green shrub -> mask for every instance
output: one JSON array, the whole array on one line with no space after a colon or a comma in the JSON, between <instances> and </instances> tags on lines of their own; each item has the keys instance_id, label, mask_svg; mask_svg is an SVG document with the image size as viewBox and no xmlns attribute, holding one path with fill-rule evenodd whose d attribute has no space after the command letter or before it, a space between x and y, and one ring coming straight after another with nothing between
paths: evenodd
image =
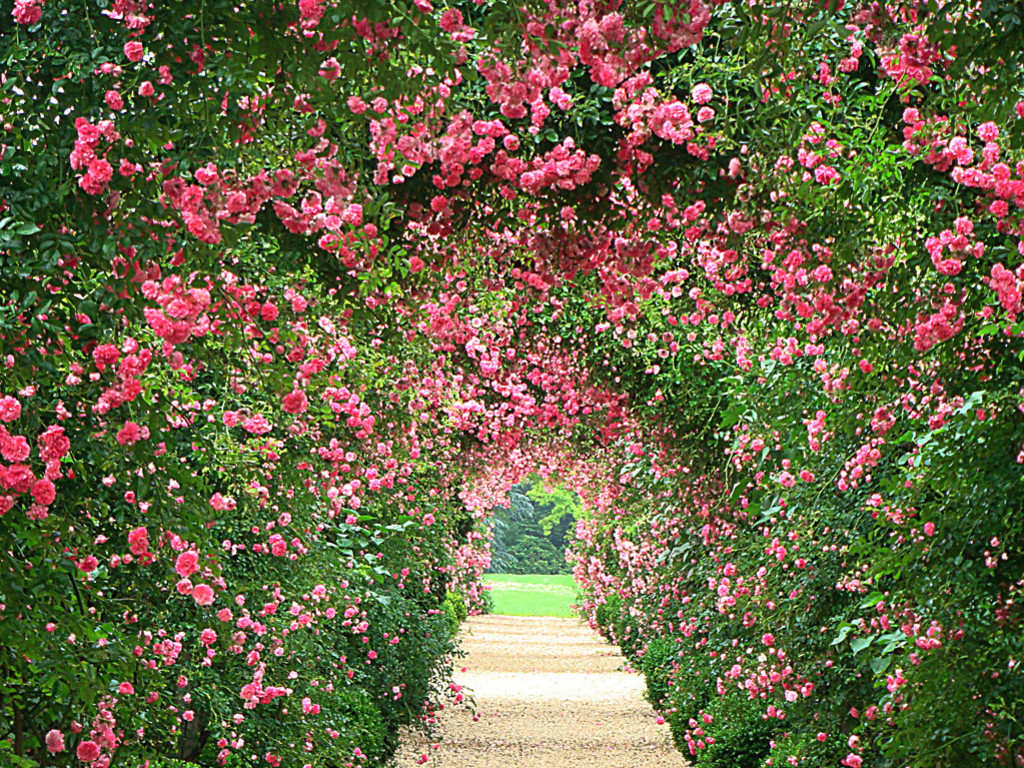
<instances>
[{"instance_id":1,"label":"green shrub","mask_svg":"<svg viewBox=\"0 0 1024 768\"><path fill-rule=\"evenodd\" d=\"M652 640L648 643L641 661L641 669L645 677L647 690L645 695L648 701L657 709L662 709L669 693L669 675L678 662L678 645L672 638L660 637Z\"/></svg>"},{"instance_id":2,"label":"green shrub","mask_svg":"<svg viewBox=\"0 0 1024 768\"><path fill-rule=\"evenodd\" d=\"M664 703L665 713L671 729L674 743L682 751L688 751L684 738L691 719L697 719L714 694L714 678L706 664L701 664L699 659L693 654L684 654L679 658L677 666L668 676L668 693Z\"/></svg>"},{"instance_id":3,"label":"green shrub","mask_svg":"<svg viewBox=\"0 0 1024 768\"><path fill-rule=\"evenodd\" d=\"M614 624L618 619L619 613L621 609L621 601L617 595L612 594L607 596L605 602L598 605L595 612L595 617L600 634L608 640L614 642L613 631Z\"/></svg>"},{"instance_id":4,"label":"green shrub","mask_svg":"<svg viewBox=\"0 0 1024 768\"><path fill-rule=\"evenodd\" d=\"M494 604L494 599L492 594L489 590L485 590L481 593L480 612L483 615L488 615L493 614L495 605Z\"/></svg>"},{"instance_id":5,"label":"green shrub","mask_svg":"<svg viewBox=\"0 0 1024 768\"><path fill-rule=\"evenodd\" d=\"M700 768L760 768L771 747L770 741L774 733L778 732L781 722L773 718L764 719L765 704L762 700L745 698L743 694L731 693L713 698L706 711L714 720L705 727L706 737L713 738L714 743L709 743L699 754L697 760Z\"/></svg>"},{"instance_id":6,"label":"green shrub","mask_svg":"<svg viewBox=\"0 0 1024 768\"><path fill-rule=\"evenodd\" d=\"M767 758L760 764L768 768L789 768L793 766L800 768L816 768L827 765L837 765L847 750L843 749L844 743L833 736L830 744L828 740L824 742L817 741L816 734L786 732L777 736L772 742Z\"/></svg>"},{"instance_id":7,"label":"green shrub","mask_svg":"<svg viewBox=\"0 0 1024 768\"><path fill-rule=\"evenodd\" d=\"M462 596L457 593L452 592L448 592L443 602L442 607L449 624L451 637L457 634L462 622L468 617L468 611L465 601Z\"/></svg>"}]
</instances>

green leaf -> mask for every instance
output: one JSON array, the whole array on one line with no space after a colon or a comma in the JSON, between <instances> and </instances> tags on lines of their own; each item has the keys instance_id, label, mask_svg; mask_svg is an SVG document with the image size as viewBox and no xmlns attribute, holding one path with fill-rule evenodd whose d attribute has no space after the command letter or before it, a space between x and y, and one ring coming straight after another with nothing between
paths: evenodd
<instances>
[{"instance_id":1,"label":"green leaf","mask_svg":"<svg viewBox=\"0 0 1024 768\"><path fill-rule=\"evenodd\" d=\"M855 656L870 646L875 641L875 636L871 634L871 636L855 638L851 643L851 648Z\"/></svg>"}]
</instances>

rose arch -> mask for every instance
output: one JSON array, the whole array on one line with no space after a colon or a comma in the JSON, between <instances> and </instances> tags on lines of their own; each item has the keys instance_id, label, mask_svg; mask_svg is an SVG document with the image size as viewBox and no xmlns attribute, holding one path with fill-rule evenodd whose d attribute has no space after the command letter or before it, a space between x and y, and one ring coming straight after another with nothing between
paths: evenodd
<instances>
[{"instance_id":1,"label":"rose arch","mask_svg":"<svg viewBox=\"0 0 1024 768\"><path fill-rule=\"evenodd\" d=\"M490 2L8 0L0 4L0 659L0 764L17 766L372 765L393 755L399 724L429 725L436 707L463 695L449 686L459 618L479 606L479 577L487 562L488 510L531 471L578 492L586 505L570 553L588 620L640 666L680 748L700 765L913 766L1023 764L1022 588L1024 584L1024 344L1024 130L1020 9L999 3L948 2Z\"/></svg>"}]
</instances>

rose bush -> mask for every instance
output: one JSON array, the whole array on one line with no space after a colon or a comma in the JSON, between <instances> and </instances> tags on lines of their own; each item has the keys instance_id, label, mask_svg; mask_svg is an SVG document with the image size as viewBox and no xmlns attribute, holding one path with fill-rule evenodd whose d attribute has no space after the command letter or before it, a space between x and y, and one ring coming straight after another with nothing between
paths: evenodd
<instances>
[{"instance_id":1,"label":"rose bush","mask_svg":"<svg viewBox=\"0 0 1024 768\"><path fill-rule=\"evenodd\" d=\"M700 764L905 766L1020 764L1022 758L1020 637L1024 266L1020 12L997 4L689 3L429 3L20 0L2 3L0 191L0 756L11 765L142 765L159 757L209 764L358 765L387 759L398 723L429 724L438 705L464 696L447 684L459 607L480 608L491 509L531 473L578 493L584 505L571 555L588 617L642 668L681 748Z\"/></svg>"}]
</instances>

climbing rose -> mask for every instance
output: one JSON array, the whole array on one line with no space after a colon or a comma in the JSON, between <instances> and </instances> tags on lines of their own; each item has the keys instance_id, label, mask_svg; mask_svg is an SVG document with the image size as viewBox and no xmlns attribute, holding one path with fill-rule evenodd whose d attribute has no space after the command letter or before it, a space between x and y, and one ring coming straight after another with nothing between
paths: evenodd
<instances>
[{"instance_id":1,"label":"climbing rose","mask_svg":"<svg viewBox=\"0 0 1024 768\"><path fill-rule=\"evenodd\" d=\"M92 741L84 741L78 745L76 752L78 759L84 762L93 762L98 759L100 752L100 748L98 744Z\"/></svg>"},{"instance_id":2,"label":"climbing rose","mask_svg":"<svg viewBox=\"0 0 1024 768\"><path fill-rule=\"evenodd\" d=\"M175 564L175 569L179 576L186 578L198 570L198 556L195 551L189 550L179 555Z\"/></svg>"},{"instance_id":3,"label":"climbing rose","mask_svg":"<svg viewBox=\"0 0 1024 768\"><path fill-rule=\"evenodd\" d=\"M55 754L66 749L63 733L56 729L52 729L46 734L45 741L47 749L51 754Z\"/></svg>"},{"instance_id":4,"label":"climbing rose","mask_svg":"<svg viewBox=\"0 0 1024 768\"><path fill-rule=\"evenodd\" d=\"M142 59L144 50L142 44L136 41L132 41L125 43L123 50L126 57L133 62L137 62Z\"/></svg>"},{"instance_id":5,"label":"climbing rose","mask_svg":"<svg viewBox=\"0 0 1024 768\"><path fill-rule=\"evenodd\" d=\"M297 414L306 411L308 407L308 400L306 394L301 390L295 389L283 397L282 402L282 407L285 412L292 414Z\"/></svg>"},{"instance_id":6,"label":"climbing rose","mask_svg":"<svg viewBox=\"0 0 1024 768\"><path fill-rule=\"evenodd\" d=\"M135 555L141 555L148 551L149 544L148 537L148 530L144 527L139 527L132 530L128 535L128 540L131 552Z\"/></svg>"},{"instance_id":7,"label":"climbing rose","mask_svg":"<svg viewBox=\"0 0 1024 768\"><path fill-rule=\"evenodd\" d=\"M694 86L691 93L693 100L698 104L706 104L712 99L712 91L709 85L705 83L701 83Z\"/></svg>"},{"instance_id":8,"label":"climbing rose","mask_svg":"<svg viewBox=\"0 0 1024 768\"><path fill-rule=\"evenodd\" d=\"M113 111L121 111L125 105L120 94L114 90L108 90L105 95L105 102Z\"/></svg>"},{"instance_id":9,"label":"climbing rose","mask_svg":"<svg viewBox=\"0 0 1024 768\"><path fill-rule=\"evenodd\" d=\"M78 568L85 573L90 573L98 568L98 559L94 556L90 555L77 563Z\"/></svg>"},{"instance_id":10,"label":"climbing rose","mask_svg":"<svg viewBox=\"0 0 1024 768\"><path fill-rule=\"evenodd\" d=\"M135 422L127 421L124 426L117 434L115 439L122 446L135 444L141 439L145 439L148 435L148 429L142 428Z\"/></svg>"},{"instance_id":11,"label":"climbing rose","mask_svg":"<svg viewBox=\"0 0 1024 768\"><path fill-rule=\"evenodd\" d=\"M18 418L21 412L21 405L18 400L10 396L5 396L0 399L0 421L6 422L10 422Z\"/></svg>"},{"instance_id":12,"label":"climbing rose","mask_svg":"<svg viewBox=\"0 0 1024 768\"><path fill-rule=\"evenodd\" d=\"M36 481L32 487L31 492L35 502L43 506L48 506L55 500L56 494L56 490L54 484L49 480L44 478Z\"/></svg>"},{"instance_id":13,"label":"climbing rose","mask_svg":"<svg viewBox=\"0 0 1024 768\"><path fill-rule=\"evenodd\" d=\"M205 584L198 584L193 590L192 595L196 603L201 606L210 606L214 601L214 593L211 587Z\"/></svg>"},{"instance_id":14,"label":"climbing rose","mask_svg":"<svg viewBox=\"0 0 1024 768\"><path fill-rule=\"evenodd\" d=\"M212 629L208 628L202 631L200 637L201 643L204 645L210 645L216 640L217 636L216 632Z\"/></svg>"},{"instance_id":15,"label":"climbing rose","mask_svg":"<svg viewBox=\"0 0 1024 768\"><path fill-rule=\"evenodd\" d=\"M11 437L5 441L0 442L0 455L9 462L14 463L23 461L29 456L30 448L25 437L19 435Z\"/></svg>"},{"instance_id":16,"label":"climbing rose","mask_svg":"<svg viewBox=\"0 0 1024 768\"><path fill-rule=\"evenodd\" d=\"M12 14L13 18L15 22L23 25L31 25L36 23L41 19L42 11L40 0L16 0Z\"/></svg>"}]
</instances>

